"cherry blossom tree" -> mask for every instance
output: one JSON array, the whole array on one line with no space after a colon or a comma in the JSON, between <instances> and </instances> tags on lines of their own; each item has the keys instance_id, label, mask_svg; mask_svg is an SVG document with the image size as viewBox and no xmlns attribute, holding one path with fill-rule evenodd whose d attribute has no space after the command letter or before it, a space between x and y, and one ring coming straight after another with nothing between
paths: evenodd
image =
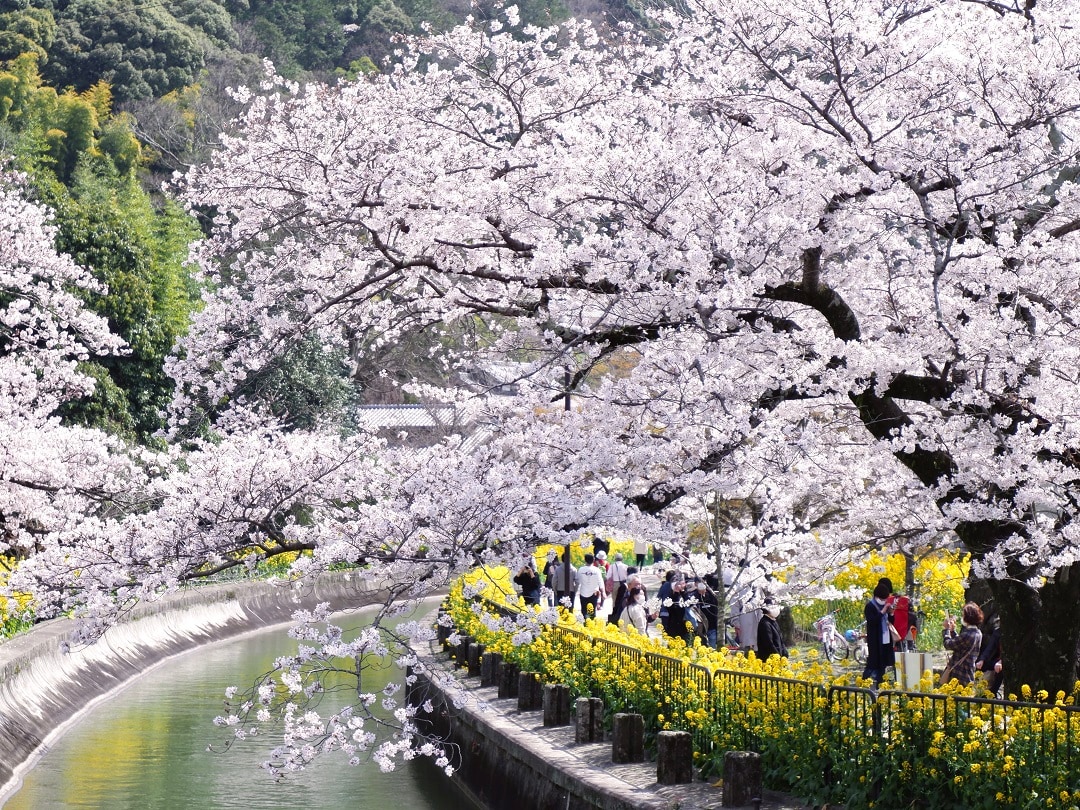
<instances>
[{"instance_id":1,"label":"cherry blossom tree","mask_svg":"<svg viewBox=\"0 0 1080 810\"><path fill-rule=\"evenodd\" d=\"M268 80L215 158L183 179L187 201L214 216L214 229L193 253L212 291L169 369L179 385L171 416L176 439L196 442L145 485L154 508L103 527L94 540L52 534L21 580L58 610L90 604L92 615L251 559L302 550L297 576L346 561L387 588L395 605L415 599L475 564L519 560L536 541L563 542L588 529L613 528L676 544L685 536L679 510L714 493L755 502L755 519L736 538L758 575L782 568L790 594L808 593L860 549L896 542L954 543L971 553L976 574L989 578L1000 613L1011 682L1071 692L1078 674L1080 547L1077 536L1077 295L1080 12L1068 1L911 0L700 0L684 16L662 15L652 31L600 34L577 23L513 35L490 22L411 42L392 73L330 87ZM446 371L493 359L522 360L518 398L495 400L422 384L410 390L425 401L453 402L482 416L492 436L478 451L455 439L430 448L393 449L368 436L341 436L328 426L284 435L245 394L250 380L309 340L349 353L355 362L420 333L448 359ZM300 767L319 744L352 752L373 742L361 728L294 713L278 768ZM323 653L359 657L379 647L373 636L347 644L330 628L317 637ZM283 664L283 684L302 694L303 656ZM239 728L261 709L252 699L222 722Z\"/></svg>"},{"instance_id":2,"label":"cherry blossom tree","mask_svg":"<svg viewBox=\"0 0 1080 810\"><path fill-rule=\"evenodd\" d=\"M78 533L98 524L125 503L130 485L141 476L136 461L100 431L64 427L54 413L60 404L90 392L94 382L79 371L78 362L90 357L122 350L122 341L110 332L104 319L90 312L81 297L99 289L88 273L54 249L55 231L45 210L27 200L22 176L7 172L0 174L0 459L0 518L3 522L0 553L31 554L48 533Z\"/></svg>"},{"instance_id":3,"label":"cherry blossom tree","mask_svg":"<svg viewBox=\"0 0 1080 810\"><path fill-rule=\"evenodd\" d=\"M459 356L519 356L532 360L520 400L498 417L503 463L518 476L524 504L543 494L542 526L572 528L659 516L690 493L761 494L771 561L818 574L869 537L952 538L972 553L976 572L991 579L1008 649L1025 650L1009 667L1032 686L1073 688L1080 631L1076 525L1076 313L1078 44L1072 5L922 0L751 2L706 0L685 17L667 16L658 43L630 33L605 38L574 24L517 39L490 24L414 43L395 73L350 85L287 87L253 98L243 126L213 162L187 177L189 199L218 212L216 232L201 246L200 261L218 285L176 366L178 422L207 411L228 423L239 381L308 334L338 345L399 336L463 320L485 324ZM582 407L572 414L557 408L566 369ZM615 356L633 357L628 374L601 376L594 371Z\"/></svg>"}]
</instances>

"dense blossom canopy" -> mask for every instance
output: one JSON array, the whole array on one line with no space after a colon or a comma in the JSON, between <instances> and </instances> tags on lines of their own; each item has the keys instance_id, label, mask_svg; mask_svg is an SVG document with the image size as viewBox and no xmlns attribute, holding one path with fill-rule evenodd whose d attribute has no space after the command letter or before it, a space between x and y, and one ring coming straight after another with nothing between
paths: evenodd
<instances>
[{"instance_id":1,"label":"dense blossom canopy","mask_svg":"<svg viewBox=\"0 0 1080 810\"><path fill-rule=\"evenodd\" d=\"M5 173L0 176L0 432L0 491L4 492L0 512L5 540L18 537L25 546L42 542L41 533L56 539L81 533L87 520L98 530L93 515L104 510L132 469L122 456L110 452L110 443L101 432L61 426L53 413L61 403L92 390L93 383L78 370L78 362L94 354L120 351L123 343L110 333L106 321L88 310L79 294L98 288L88 273L53 248L55 232L44 209L26 201L22 177Z\"/></svg>"},{"instance_id":2,"label":"dense blossom canopy","mask_svg":"<svg viewBox=\"0 0 1080 810\"><path fill-rule=\"evenodd\" d=\"M530 543L574 537L583 528L608 527L674 541L682 529L673 516L715 493L754 504L754 520L732 531L748 566L787 569L787 586L797 593L861 546L898 541L913 547L960 541L973 553L977 572L998 579L1007 649L1031 628L1057 658L1015 663L1031 681L1070 685L1077 669L1077 570L1078 356L1080 9L1065 0L1024 3L950 0L702 0L686 16L664 15L651 34L600 34L576 24L516 36L491 23L413 42L393 73L339 86L268 84L214 159L184 180L189 202L216 214L214 231L195 253L214 290L170 369L180 385L172 414L178 436L210 419L218 436L152 489L159 510L118 524L109 561L87 559L74 596L141 593L232 562L244 547L314 550L304 571L340 561L363 563L385 584L413 597L478 561L519 557ZM416 390L420 396L482 410L494 436L480 451L465 453L453 442L425 450L388 450L367 436L281 435L238 392L247 378L311 336L353 352L412 334L459 327L455 354L462 365L507 357L525 361L516 399L475 402L456 390ZM32 571L44 584L63 573L74 550L58 535ZM560 407L567 379L575 391L574 410Z\"/></svg>"}]
</instances>

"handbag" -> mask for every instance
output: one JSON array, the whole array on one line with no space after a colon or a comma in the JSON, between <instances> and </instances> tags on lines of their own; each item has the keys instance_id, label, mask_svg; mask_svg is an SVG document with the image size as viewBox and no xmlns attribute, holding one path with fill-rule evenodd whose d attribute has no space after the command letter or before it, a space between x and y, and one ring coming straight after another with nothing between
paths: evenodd
<instances>
[{"instance_id":1,"label":"handbag","mask_svg":"<svg viewBox=\"0 0 1080 810\"><path fill-rule=\"evenodd\" d=\"M891 641L894 643L898 642L902 639L899 632L896 628L895 625L890 622L888 625Z\"/></svg>"},{"instance_id":2,"label":"handbag","mask_svg":"<svg viewBox=\"0 0 1080 810\"><path fill-rule=\"evenodd\" d=\"M939 684L943 686L948 684L953 678L951 671L951 661L943 670L939 680Z\"/></svg>"}]
</instances>

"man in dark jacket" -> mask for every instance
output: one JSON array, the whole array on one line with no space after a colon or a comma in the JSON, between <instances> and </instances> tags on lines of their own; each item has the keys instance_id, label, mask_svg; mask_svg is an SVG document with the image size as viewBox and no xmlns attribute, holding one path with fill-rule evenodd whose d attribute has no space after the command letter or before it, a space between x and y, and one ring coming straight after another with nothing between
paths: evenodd
<instances>
[{"instance_id":1,"label":"man in dark jacket","mask_svg":"<svg viewBox=\"0 0 1080 810\"><path fill-rule=\"evenodd\" d=\"M984 633L982 646L975 664L976 671L981 671L985 676L987 688L992 695L997 695L1003 681L1001 665L1000 622L999 617L995 616L985 624L988 632Z\"/></svg>"},{"instance_id":2,"label":"man in dark jacket","mask_svg":"<svg viewBox=\"0 0 1080 810\"><path fill-rule=\"evenodd\" d=\"M666 585L668 588L667 595L661 597L661 604L660 619L664 632L667 636L680 638L685 642L690 643L690 636L686 618L686 585L685 578L676 573L661 586L660 593L664 594Z\"/></svg>"},{"instance_id":3,"label":"man in dark jacket","mask_svg":"<svg viewBox=\"0 0 1080 810\"><path fill-rule=\"evenodd\" d=\"M719 606L715 588L718 581L715 576L707 575L703 581L699 581L697 589L699 602L699 606L706 623L708 645L712 648L717 648L719 616Z\"/></svg>"}]
</instances>

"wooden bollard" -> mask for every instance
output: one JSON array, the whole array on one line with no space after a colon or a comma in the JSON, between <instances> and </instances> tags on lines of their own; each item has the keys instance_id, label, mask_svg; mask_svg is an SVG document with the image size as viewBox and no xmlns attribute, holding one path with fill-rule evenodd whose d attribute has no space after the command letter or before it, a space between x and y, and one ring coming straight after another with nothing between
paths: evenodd
<instances>
[{"instance_id":1,"label":"wooden bollard","mask_svg":"<svg viewBox=\"0 0 1080 810\"><path fill-rule=\"evenodd\" d=\"M641 714L631 713L616 713L613 718L612 739L612 762L617 764L632 763L645 762L644 737L644 719Z\"/></svg>"},{"instance_id":2,"label":"wooden bollard","mask_svg":"<svg viewBox=\"0 0 1080 810\"><path fill-rule=\"evenodd\" d=\"M760 755L754 752L736 751L727 751L724 756L723 785L723 807L738 807L748 805L762 797L762 768Z\"/></svg>"},{"instance_id":3,"label":"wooden bollard","mask_svg":"<svg viewBox=\"0 0 1080 810\"><path fill-rule=\"evenodd\" d=\"M481 687L489 687L498 685L498 676L499 668L502 663L502 654L495 652L487 652L485 651L481 657L480 676L480 683Z\"/></svg>"},{"instance_id":4,"label":"wooden bollard","mask_svg":"<svg viewBox=\"0 0 1080 810\"><path fill-rule=\"evenodd\" d=\"M440 646L444 648L447 646L447 642L454 629L451 623L445 623L442 616L447 615L440 611L439 618L436 625L437 633L437 640Z\"/></svg>"},{"instance_id":5,"label":"wooden bollard","mask_svg":"<svg viewBox=\"0 0 1080 810\"><path fill-rule=\"evenodd\" d=\"M594 697L590 698L592 727L591 734L592 740L595 742L603 741L604 737L604 705L602 699Z\"/></svg>"},{"instance_id":6,"label":"wooden bollard","mask_svg":"<svg viewBox=\"0 0 1080 810\"><path fill-rule=\"evenodd\" d=\"M457 667L468 667L468 650L473 641L472 637L463 635L460 639L455 652L455 661Z\"/></svg>"},{"instance_id":7,"label":"wooden bollard","mask_svg":"<svg viewBox=\"0 0 1080 810\"><path fill-rule=\"evenodd\" d=\"M575 706L576 715L575 734L575 742L583 743L588 742L598 742L603 740L603 701L599 698L583 698L577 700Z\"/></svg>"},{"instance_id":8,"label":"wooden bollard","mask_svg":"<svg viewBox=\"0 0 1080 810\"><path fill-rule=\"evenodd\" d=\"M542 709L543 704L543 684L539 673L533 672L520 672L518 683L518 708L522 711L530 711Z\"/></svg>"},{"instance_id":9,"label":"wooden bollard","mask_svg":"<svg viewBox=\"0 0 1080 810\"><path fill-rule=\"evenodd\" d=\"M548 727L564 726L570 724L570 693L569 686L565 684L545 684L543 688L543 726Z\"/></svg>"},{"instance_id":10,"label":"wooden bollard","mask_svg":"<svg viewBox=\"0 0 1080 810\"><path fill-rule=\"evenodd\" d=\"M498 698L516 698L518 686L519 668L517 665L504 661L499 668L498 679Z\"/></svg>"},{"instance_id":11,"label":"wooden bollard","mask_svg":"<svg viewBox=\"0 0 1080 810\"><path fill-rule=\"evenodd\" d=\"M692 782L693 774L692 737L687 731L661 731L657 737L657 783L665 785L680 784Z\"/></svg>"},{"instance_id":12,"label":"wooden bollard","mask_svg":"<svg viewBox=\"0 0 1080 810\"><path fill-rule=\"evenodd\" d=\"M468 676L479 676L481 671L481 658L484 652L484 645L473 643L468 648L467 660Z\"/></svg>"},{"instance_id":13,"label":"wooden bollard","mask_svg":"<svg viewBox=\"0 0 1080 810\"><path fill-rule=\"evenodd\" d=\"M581 697L576 700L575 705L575 742L580 743L592 742L592 708L590 698L586 697Z\"/></svg>"}]
</instances>

